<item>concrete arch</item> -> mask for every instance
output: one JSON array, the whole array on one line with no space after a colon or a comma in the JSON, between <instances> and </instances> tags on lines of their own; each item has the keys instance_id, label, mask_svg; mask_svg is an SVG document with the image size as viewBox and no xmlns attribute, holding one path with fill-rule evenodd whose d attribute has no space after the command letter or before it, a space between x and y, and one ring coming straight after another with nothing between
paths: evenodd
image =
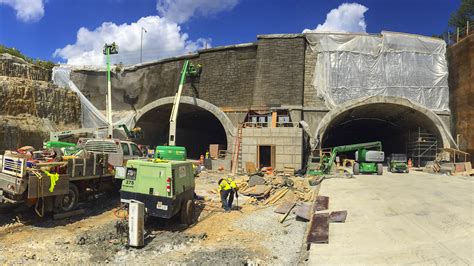
<instances>
[{"instance_id":1,"label":"concrete arch","mask_svg":"<svg viewBox=\"0 0 474 266\"><path fill-rule=\"evenodd\" d=\"M448 148L455 145L451 135L445 124L442 122L441 118L432 111L421 105L413 102L405 98L390 96L371 96L366 98L351 100L340 105L328 112L321 121L315 133L318 142L317 144L319 147L328 128L335 119L342 114L355 108L372 104L381 104L385 103L390 104L403 106L416 111L424 115L433 123L434 127L441 138L444 148Z\"/></svg>"},{"instance_id":2,"label":"concrete arch","mask_svg":"<svg viewBox=\"0 0 474 266\"><path fill-rule=\"evenodd\" d=\"M236 135L236 129L233 125L231 121L225 113L218 107L206 101L200 99L187 96L181 96L180 104L187 104L199 107L213 114L219 121L223 127L225 131L227 140L227 152L228 154L232 152L234 140L234 136ZM134 121L134 126L140 119L144 115L148 112L158 107L169 104L173 104L174 100L174 97L165 97L154 101L137 110Z\"/></svg>"}]
</instances>

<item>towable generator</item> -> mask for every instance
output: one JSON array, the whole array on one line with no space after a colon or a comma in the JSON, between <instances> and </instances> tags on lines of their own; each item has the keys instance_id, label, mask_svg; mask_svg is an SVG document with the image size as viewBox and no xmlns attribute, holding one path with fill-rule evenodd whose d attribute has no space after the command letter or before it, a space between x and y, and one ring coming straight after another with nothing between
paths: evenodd
<instances>
[{"instance_id":1,"label":"towable generator","mask_svg":"<svg viewBox=\"0 0 474 266\"><path fill-rule=\"evenodd\" d=\"M156 217L169 219L179 214L181 223L190 225L193 221L195 182L192 162L184 161L169 161L158 159L152 159L150 160L128 160L125 168L117 167L115 177L122 180L122 184L120 192L121 198L121 202L128 204L133 200L144 203L147 215Z\"/></svg>"}]
</instances>

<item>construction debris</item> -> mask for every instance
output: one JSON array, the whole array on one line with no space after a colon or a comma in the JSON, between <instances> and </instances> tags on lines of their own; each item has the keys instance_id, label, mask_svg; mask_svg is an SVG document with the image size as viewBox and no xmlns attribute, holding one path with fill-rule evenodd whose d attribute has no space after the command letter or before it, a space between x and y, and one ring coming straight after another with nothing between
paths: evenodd
<instances>
[{"instance_id":1,"label":"construction debris","mask_svg":"<svg viewBox=\"0 0 474 266\"><path fill-rule=\"evenodd\" d=\"M246 202L253 204L261 204L265 205L278 203L281 199L290 200L294 199L294 200L306 202L314 200L314 190L309 183L307 179L301 177L291 176L287 174L274 172L271 175L260 172L247 177L243 177L240 181L237 182L239 186L239 193L246 196L252 197L254 199L250 199Z\"/></svg>"}]
</instances>

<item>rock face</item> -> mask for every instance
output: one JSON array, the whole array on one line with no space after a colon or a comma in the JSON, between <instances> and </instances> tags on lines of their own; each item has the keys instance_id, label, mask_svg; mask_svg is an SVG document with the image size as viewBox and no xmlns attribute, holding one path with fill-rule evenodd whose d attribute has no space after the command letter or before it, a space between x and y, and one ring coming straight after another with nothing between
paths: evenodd
<instances>
[{"instance_id":1,"label":"rock face","mask_svg":"<svg viewBox=\"0 0 474 266\"><path fill-rule=\"evenodd\" d=\"M7 149L15 149L21 146L30 145L36 148L41 148L43 141L48 139L50 130L72 129L80 127L81 104L77 96L74 92L63 88L60 88L48 81L51 77L51 72L27 63L24 60L4 54L0 56L0 154Z\"/></svg>"},{"instance_id":2,"label":"rock face","mask_svg":"<svg viewBox=\"0 0 474 266\"><path fill-rule=\"evenodd\" d=\"M51 80L52 71L35 65L30 64L24 60L20 58L5 53L0 55L0 76L18 77L26 79L34 80L49 81Z\"/></svg>"},{"instance_id":3,"label":"rock face","mask_svg":"<svg viewBox=\"0 0 474 266\"><path fill-rule=\"evenodd\" d=\"M53 122L60 124L77 124L80 120L80 102L76 94L69 90L59 88L54 84L42 81L36 81L20 78L0 77L0 115L7 115L14 116L22 114L27 114L41 118L47 118Z\"/></svg>"}]
</instances>

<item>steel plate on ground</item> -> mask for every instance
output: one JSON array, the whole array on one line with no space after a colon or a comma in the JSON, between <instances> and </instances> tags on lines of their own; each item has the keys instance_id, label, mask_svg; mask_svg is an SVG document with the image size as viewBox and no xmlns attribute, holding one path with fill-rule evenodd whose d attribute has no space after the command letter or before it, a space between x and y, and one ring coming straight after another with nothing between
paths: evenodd
<instances>
[{"instance_id":1,"label":"steel plate on ground","mask_svg":"<svg viewBox=\"0 0 474 266\"><path fill-rule=\"evenodd\" d=\"M311 217L311 206L304 204L302 204L296 208L296 213L295 211L296 216L306 220L309 221Z\"/></svg>"},{"instance_id":2,"label":"steel plate on ground","mask_svg":"<svg viewBox=\"0 0 474 266\"><path fill-rule=\"evenodd\" d=\"M314 204L313 209L314 212L319 211L327 210L328 209L329 197L323 196L318 196Z\"/></svg>"},{"instance_id":3,"label":"steel plate on ground","mask_svg":"<svg viewBox=\"0 0 474 266\"><path fill-rule=\"evenodd\" d=\"M328 243L329 225L329 213L317 213L319 214L314 214L312 218L310 228L308 232L307 239L307 243L313 243L326 244Z\"/></svg>"},{"instance_id":4,"label":"steel plate on ground","mask_svg":"<svg viewBox=\"0 0 474 266\"><path fill-rule=\"evenodd\" d=\"M295 201L285 201L279 205L274 211L276 213L282 214L286 214L295 204Z\"/></svg>"},{"instance_id":5,"label":"steel plate on ground","mask_svg":"<svg viewBox=\"0 0 474 266\"><path fill-rule=\"evenodd\" d=\"M347 215L347 211L332 211L330 215L329 222L334 223L344 223L346 219Z\"/></svg>"}]
</instances>

